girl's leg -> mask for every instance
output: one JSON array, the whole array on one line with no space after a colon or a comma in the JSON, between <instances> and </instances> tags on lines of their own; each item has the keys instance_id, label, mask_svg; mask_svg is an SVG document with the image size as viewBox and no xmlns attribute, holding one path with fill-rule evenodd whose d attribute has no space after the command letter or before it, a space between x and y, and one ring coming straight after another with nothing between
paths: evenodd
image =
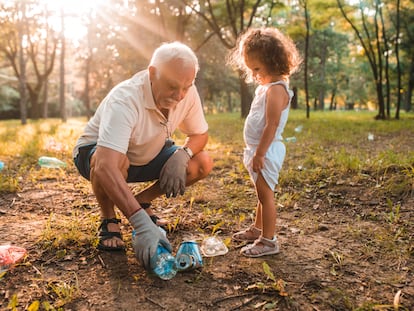
<instances>
[{"instance_id":1,"label":"girl's leg","mask_svg":"<svg viewBox=\"0 0 414 311\"><path fill-rule=\"evenodd\" d=\"M275 236L276 218L276 209L274 201L274 191L269 187L261 174L259 174L256 184L256 189L259 200L261 204L262 235L251 244L246 246L241 249L241 254L248 257L258 257L266 255L276 254L279 252L279 248L277 240Z\"/></svg>"},{"instance_id":2,"label":"girl's leg","mask_svg":"<svg viewBox=\"0 0 414 311\"><path fill-rule=\"evenodd\" d=\"M262 210L260 201L259 200L256 207L256 211L255 222L246 229L233 234L232 238L233 240L242 242L243 241L252 242L259 238L262 233L262 215L261 217Z\"/></svg>"},{"instance_id":3,"label":"girl's leg","mask_svg":"<svg viewBox=\"0 0 414 311\"><path fill-rule=\"evenodd\" d=\"M261 200L258 200L256 208L256 213L254 226L259 229L261 230L263 226L262 223L262 205L260 201Z\"/></svg>"},{"instance_id":4,"label":"girl's leg","mask_svg":"<svg viewBox=\"0 0 414 311\"><path fill-rule=\"evenodd\" d=\"M261 206L261 219L262 237L269 239L273 239L275 233L276 225L276 209L274 195L274 191L270 188L261 174L259 174L256 183L256 189L258 198ZM256 218L256 224L258 224L258 220Z\"/></svg>"}]
</instances>

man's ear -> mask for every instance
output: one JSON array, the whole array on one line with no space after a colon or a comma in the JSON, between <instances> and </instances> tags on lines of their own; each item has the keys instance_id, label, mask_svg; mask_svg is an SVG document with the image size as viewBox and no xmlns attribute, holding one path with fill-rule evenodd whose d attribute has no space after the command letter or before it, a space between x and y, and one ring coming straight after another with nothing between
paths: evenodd
<instances>
[{"instance_id":1,"label":"man's ear","mask_svg":"<svg viewBox=\"0 0 414 311\"><path fill-rule=\"evenodd\" d=\"M157 78L157 71L156 67L152 66L149 66L148 69L149 71L149 75L150 81L156 80Z\"/></svg>"}]
</instances>

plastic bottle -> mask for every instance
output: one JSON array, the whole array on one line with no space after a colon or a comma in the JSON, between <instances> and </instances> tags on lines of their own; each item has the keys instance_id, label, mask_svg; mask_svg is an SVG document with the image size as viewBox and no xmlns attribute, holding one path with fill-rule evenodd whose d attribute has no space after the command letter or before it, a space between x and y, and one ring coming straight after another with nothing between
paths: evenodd
<instances>
[{"instance_id":1,"label":"plastic bottle","mask_svg":"<svg viewBox=\"0 0 414 311\"><path fill-rule=\"evenodd\" d=\"M288 137L283 140L286 142L296 142L296 137L294 136L290 137Z\"/></svg>"},{"instance_id":2,"label":"plastic bottle","mask_svg":"<svg viewBox=\"0 0 414 311\"><path fill-rule=\"evenodd\" d=\"M3 170L4 166L5 166L4 162L0 161L0 171Z\"/></svg>"},{"instance_id":3,"label":"plastic bottle","mask_svg":"<svg viewBox=\"0 0 414 311\"><path fill-rule=\"evenodd\" d=\"M42 156L38 159L38 163L41 167L50 168L57 168L66 167L66 163L58 159L53 157Z\"/></svg>"},{"instance_id":4,"label":"plastic bottle","mask_svg":"<svg viewBox=\"0 0 414 311\"><path fill-rule=\"evenodd\" d=\"M170 252L166 249L159 243L156 254L151 258L150 263L152 271L161 279L168 280L172 279L176 275L177 271L175 265L175 259Z\"/></svg>"},{"instance_id":5,"label":"plastic bottle","mask_svg":"<svg viewBox=\"0 0 414 311\"><path fill-rule=\"evenodd\" d=\"M16 246L7 244L5 245L0 245L0 274L1 274L6 271L23 258L26 254L26 249Z\"/></svg>"},{"instance_id":6,"label":"plastic bottle","mask_svg":"<svg viewBox=\"0 0 414 311\"><path fill-rule=\"evenodd\" d=\"M156 252L150 260L150 266L153 273L163 280L170 280L176 275L177 271L175 265L175 258L166 248L159 244ZM135 229L132 232L132 242L136 234ZM166 232L161 228L159 228L162 233L166 236Z\"/></svg>"}]
</instances>

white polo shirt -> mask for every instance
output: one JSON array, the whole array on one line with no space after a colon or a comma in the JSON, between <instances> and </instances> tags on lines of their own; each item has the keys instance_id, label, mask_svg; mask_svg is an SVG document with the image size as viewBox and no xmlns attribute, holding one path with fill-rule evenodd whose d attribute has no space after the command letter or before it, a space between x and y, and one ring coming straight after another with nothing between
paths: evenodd
<instances>
[{"instance_id":1,"label":"white polo shirt","mask_svg":"<svg viewBox=\"0 0 414 311\"><path fill-rule=\"evenodd\" d=\"M144 165L151 161L161 151L167 137L167 125L169 133L173 133L177 128L186 135L203 134L208 130L208 125L205 119L199 95L195 86L191 87L182 101L178 103L174 109L169 110L168 121L155 104L152 94L148 70L144 70L134 75L131 79L122 82L113 88L100 104L95 114L85 127L84 132L79 138L73 151L73 157L77 156L79 146L95 143L100 146L109 148L127 155L131 165Z\"/></svg>"}]
</instances>

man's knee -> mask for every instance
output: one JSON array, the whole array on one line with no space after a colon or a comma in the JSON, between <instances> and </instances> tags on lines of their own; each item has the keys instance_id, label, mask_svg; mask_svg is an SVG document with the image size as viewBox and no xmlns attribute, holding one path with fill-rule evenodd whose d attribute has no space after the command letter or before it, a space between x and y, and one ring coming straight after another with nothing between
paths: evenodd
<instances>
[{"instance_id":1,"label":"man's knee","mask_svg":"<svg viewBox=\"0 0 414 311\"><path fill-rule=\"evenodd\" d=\"M208 175L211 171L213 167L213 162L211 158L206 151L202 151L196 155L198 164L198 172L199 178L204 178L208 176Z\"/></svg>"}]
</instances>

